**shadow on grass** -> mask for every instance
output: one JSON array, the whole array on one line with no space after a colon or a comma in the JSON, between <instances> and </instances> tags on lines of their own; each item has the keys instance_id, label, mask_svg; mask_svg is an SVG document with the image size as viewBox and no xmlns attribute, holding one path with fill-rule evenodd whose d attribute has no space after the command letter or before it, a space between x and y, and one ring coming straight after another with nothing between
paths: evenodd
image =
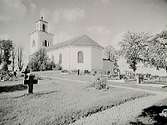
<instances>
[{"instance_id":1,"label":"shadow on grass","mask_svg":"<svg viewBox=\"0 0 167 125\"><path fill-rule=\"evenodd\" d=\"M41 92L30 94L25 94L20 96L14 97L13 98L15 99L23 97L27 97L25 96L29 97L33 97L31 98L36 97L41 97L41 96L50 94L58 92L59 91L51 91L47 92Z\"/></svg>"},{"instance_id":2,"label":"shadow on grass","mask_svg":"<svg viewBox=\"0 0 167 125\"><path fill-rule=\"evenodd\" d=\"M5 86L0 86L0 93L5 92L11 92L16 91L23 90L27 89L27 86L22 84L16 84L18 85Z\"/></svg>"},{"instance_id":3,"label":"shadow on grass","mask_svg":"<svg viewBox=\"0 0 167 125\"><path fill-rule=\"evenodd\" d=\"M138 118L147 118L145 117L152 118L150 119L154 121L153 125L167 125L167 118L165 117L160 116L159 113L161 113L163 109L167 109L167 105L161 106L154 106L156 105L152 106L143 110L141 114L141 115L138 116ZM141 120L139 121L138 119L136 122L130 122L131 125L147 125L141 121L143 120ZM151 125L150 123L149 125Z\"/></svg>"}]
</instances>

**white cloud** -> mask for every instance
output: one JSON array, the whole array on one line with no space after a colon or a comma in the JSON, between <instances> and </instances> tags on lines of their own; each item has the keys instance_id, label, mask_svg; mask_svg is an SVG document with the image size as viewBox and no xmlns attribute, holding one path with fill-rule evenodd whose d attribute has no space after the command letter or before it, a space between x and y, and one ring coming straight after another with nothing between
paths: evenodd
<instances>
[{"instance_id":1,"label":"white cloud","mask_svg":"<svg viewBox=\"0 0 167 125\"><path fill-rule=\"evenodd\" d=\"M109 4L110 2L110 0L102 0L100 1L104 4Z\"/></svg>"},{"instance_id":2,"label":"white cloud","mask_svg":"<svg viewBox=\"0 0 167 125\"><path fill-rule=\"evenodd\" d=\"M41 8L40 15L41 16L43 16L49 19L53 22L57 24L58 23L61 21L74 22L75 22L84 18L85 16L85 12L84 10L79 8L63 9L57 9L53 11L55 12L51 12L50 10L43 8L42 10Z\"/></svg>"},{"instance_id":3,"label":"white cloud","mask_svg":"<svg viewBox=\"0 0 167 125\"><path fill-rule=\"evenodd\" d=\"M50 18L51 14L51 13L48 9L44 8L43 7L40 11L40 16L43 16L45 18Z\"/></svg>"},{"instance_id":4,"label":"white cloud","mask_svg":"<svg viewBox=\"0 0 167 125\"><path fill-rule=\"evenodd\" d=\"M111 41L112 39L112 32L111 27L107 27L102 25L94 25L96 26L91 26L87 28L87 30L88 34L92 35L95 39L96 37L96 41L98 41L102 44L101 45L105 46L110 45L112 45Z\"/></svg>"},{"instance_id":5,"label":"white cloud","mask_svg":"<svg viewBox=\"0 0 167 125\"><path fill-rule=\"evenodd\" d=\"M112 35L110 34L112 33L110 29L104 26L91 26L93 27L89 27L88 30L89 32L94 33L101 35L106 35L104 36L108 35Z\"/></svg>"},{"instance_id":6,"label":"white cloud","mask_svg":"<svg viewBox=\"0 0 167 125\"><path fill-rule=\"evenodd\" d=\"M95 2L96 2L100 4L107 5L111 3L111 0L95 0L94 1ZM94 0L92 0L89 1L93 1Z\"/></svg>"},{"instance_id":7,"label":"white cloud","mask_svg":"<svg viewBox=\"0 0 167 125\"><path fill-rule=\"evenodd\" d=\"M54 23L58 23L60 21L61 17L61 13L58 11L54 11L52 19Z\"/></svg>"},{"instance_id":8,"label":"white cloud","mask_svg":"<svg viewBox=\"0 0 167 125\"><path fill-rule=\"evenodd\" d=\"M24 5L22 0L1 0L0 3L0 14L1 16L0 21L8 21L10 20L19 18L24 16L25 15L27 10L25 5Z\"/></svg>"},{"instance_id":9,"label":"white cloud","mask_svg":"<svg viewBox=\"0 0 167 125\"><path fill-rule=\"evenodd\" d=\"M106 46L108 45L112 45L115 49L119 49L120 46L119 43L122 39L125 32L122 32L117 34L113 36L112 27L109 26L109 27L102 25L96 25L94 26L88 27L87 29L88 33L89 33L96 37L99 42L100 40L102 44Z\"/></svg>"},{"instance_id":10,"label":"white cloud","mask_svg":"<svg viewBox=\"0 0 167 125\"><path fill-rule=\"evenodd\" d=\"M37 7L35 3L31 2L30 3L29 7L30 6L31 13L33 13L36 9Z\"/></svg>"},{"instance_id":11,"label":"white cloud","mask_svg":"<svg viewBox=\"0 0 167 125\"><path fill-rule=\"evenodd\" d=\"M0 40L6 40L10 39L10 36L7 34L1 34L0 36Z\"/></svg>"},{"instance_id":12,"label":"white cloud","mask_svg":"<svg viewBox=\"0 0 167 125\"><path fill-rule=\"evenodd\" d=\"M12 19L8 16L2 15L0 15L0 23L2 21L3 22L10 21Z\"/></svg>"},{"instance_id":13,"label":"white cloud","mask_svg":"<svg viewBox=\"0 0 167 125\"><path fill-rule=\"evenodd\" d=\"M68 40L73 37L72 35L65 32L57 32L55 37L54 38L53 42L54 41L53 45L54 44L59 43L59 42L63 42L67 40Z\"/></svg>"},{"instance_id":14,"label":"white cloud","mask_svg":"<svg viewBox=\"0 0 167 125\"><path fill-rule=\"evenodd\" d=\"M120 49L120 44L119 44L121 40L122 40L125 33L126 32L122 32L118 34L112 39L112 43L113 45L116 49Z\"/></svg>"},{"instance_id":15,"label":"white cloud","mask_svg":"<svg viewBox=\"0 0 167 125\"><path fill-rule=\"evenodd\" d=\"M62 18L63 18L68 21L70 22L74 22L83 18L84 18L85 14L85 11L82 9L78 8L75 8L71 9L64 9L62 12Z\"/></svg>"}]
</instances>

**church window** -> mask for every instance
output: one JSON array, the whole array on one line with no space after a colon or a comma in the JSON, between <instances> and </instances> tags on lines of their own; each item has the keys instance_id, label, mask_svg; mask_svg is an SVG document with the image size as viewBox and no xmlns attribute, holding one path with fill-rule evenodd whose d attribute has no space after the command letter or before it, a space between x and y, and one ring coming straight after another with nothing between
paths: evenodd
<instances>
[{"instance_id":1,"label":"church window","mask_svg":"<svg viewBox=\"0 0 167 125\"><path fill-rule=\"evenodd\" d=\"M84 56L82 51L79 51L77 54L78 58L76 59L78 59L78 63L83 63L84 61Z\"/></svg>"},{"instance_id":2,"label":"church window","mask_svg":"<svg viewBox=\"0 0 167 125\"><path fill-rule=\"evenodd\" d=\"M44 45L46 48L47 46L47 40L45 40Z\"/></svg>"},{"instance_id":3,"label":"church window","mask_svg":"<svg viewBox=\"0 0 167 125\"><path fill-rule=\"evenodd\" d=\"M45 32L46 26L45 28L45 24L43 24L42 27L42 31Z\"/></svg>"},{"instance_id":4,"label":"church window","mask_svg":"<svg viewBox=\"0 0 167 125\"><path fill-rule=\"evenodd\" d=\"M32 47L36 46L35 45L35 40L33 40Z\"/></svg>"},{"instance_id":5,"label":"church window","mask_svg":"<svg viewBox=\"0 0 167 125\"><path fill-rule=\"evenodd\" d=\"M62 54L59 54L59 64L62 64Z\"/></svg>"}]
</instances>

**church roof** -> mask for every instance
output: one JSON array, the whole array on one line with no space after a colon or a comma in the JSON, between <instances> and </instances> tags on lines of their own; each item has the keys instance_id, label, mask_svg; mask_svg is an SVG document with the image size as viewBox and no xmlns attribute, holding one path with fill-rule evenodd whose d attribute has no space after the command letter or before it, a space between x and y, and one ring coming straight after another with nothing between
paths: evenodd
<instances>
[{"instance_id":1,"label":"church roof","mask_svg":"<svg viewBox=\"0 0 167 125\"><path fill-rule=\"evenodd\" d=\"M78 37L62 42L58 43L47 49L47 50L51 50L61 48L67 46L73 45L74 46L95 46L100 48L104 48L88 36L87 35L83 35Z\"/></svg>"}]
</instances>

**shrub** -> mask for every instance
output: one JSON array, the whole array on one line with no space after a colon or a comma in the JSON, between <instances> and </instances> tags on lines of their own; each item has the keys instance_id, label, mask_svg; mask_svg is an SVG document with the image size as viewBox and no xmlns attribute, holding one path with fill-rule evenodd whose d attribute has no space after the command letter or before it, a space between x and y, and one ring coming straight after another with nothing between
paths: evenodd
<instances>
[{"instance_id":1,"label":"shrub","mask_svg":"<svg viewBox=\"0 0 167 125\"><path fill-rule=\"evenodd\" d=\"M109 86L107 84L107 78L102 76L98 77L97 76L93 82L93 87L94 87L99 90L104 89L109 89Z\"/></svg>"},{"instance_id":2,"label":"shrub","mask_svg":"<svg viewBox=\"0 0 167 125\"><path fill-rule=\"evenodd\" d=\"M51 70L55 67L55 63L52 61L50 61L49 57L48 57L45 49L43 48L41 49L32 55L30 61L28 65L32 70L33 71L40 71Z\"/></svg>"},{"instance_id":3,"label":"shrub","mask_svg":"<svg viewBox=\"0 0 167 125\"><path fill-rule=\"evenodd\" d=\"M46 70L51 70L55 68L56 64L52 61L50 63L49 61L46 65Z\"/></svg>"},{"instance_id":4,"label":"shrub","mask_svg":"<svg viewBox=\"0 0 167 125\"><path fill-rule=\"evenodd\" d=\"M14 76L11 72L2 70L0 72L0 82L1 80L4 81L13 80L13 76Z\"/></svg>"},{"instance_id":5,"label":"shrub","mask_svg":"<svg viewBox=\"0 0 167 125\"><path fill-rule=\"evenodd\" d=\"M59 64L55 64L54 70L62 70L62 66Z\"/></svg>"},{"instance_id":6,"label":"shrub","mask_svg":"<svg viewBox=\"0 0 167 125\"><path fill-rule=\"evenodd\" d=\"M68 73L68 70L63 70L60 72L64 73Z\"/></svg>"}]
</instances>

